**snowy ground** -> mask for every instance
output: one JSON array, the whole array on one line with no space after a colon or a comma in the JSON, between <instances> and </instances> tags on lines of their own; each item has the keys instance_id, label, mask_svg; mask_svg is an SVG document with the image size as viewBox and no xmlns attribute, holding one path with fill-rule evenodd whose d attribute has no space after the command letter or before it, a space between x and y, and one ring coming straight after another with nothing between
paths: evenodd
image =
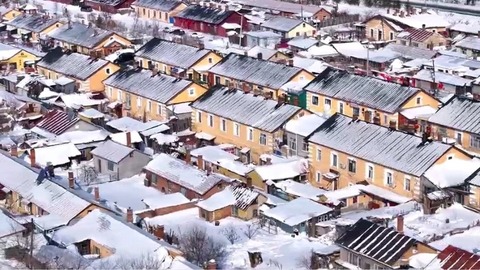
<instances>
[{"instance_id":1,"label":"snowy ground","mask_svg":"<svg viewBox=\"0 0 480 270\"><path fill-rule=\"evenodd\" d=\"M433 247L442 250L448 246L448 245L452 245L465 250L472 252L477 253L480 248L480 227L475 227L471 229L459 234L451 235L453 236L448 236L443 239L429 243Z\"/></svg>"},{"instance_id":2,"label":"snowy ground","mask_svg":"<svg viewBox=\"0 0 480 270\"><path fill-rule=\"evenodd\" d=\"M257 234L252 239L248 239L244 233L249 223L232 217L221 220L219 226L201 220L198 216L198 210L194 208L162 216L152 218L147 221L150 224L161 224L165 226L165 232L174 231L178 234L194 225L204 226L211 236L227 243L227 248L229 255L226 260L225 267L229 269L237 268L250 269L248 255L247 251L259 251L262 253L263 263L254 269L299 269L298 260L309 254L311 250L320 250L332 245L333 241L327 237L323 237L318 239L310 239L303 234L294 238L290 235L278 229L278 234L271 234L263 229L259 229ZM238 235L238 239L234 244L230 244L224 234L224 229L234 227Z\"/></svg>"}]
</instances>

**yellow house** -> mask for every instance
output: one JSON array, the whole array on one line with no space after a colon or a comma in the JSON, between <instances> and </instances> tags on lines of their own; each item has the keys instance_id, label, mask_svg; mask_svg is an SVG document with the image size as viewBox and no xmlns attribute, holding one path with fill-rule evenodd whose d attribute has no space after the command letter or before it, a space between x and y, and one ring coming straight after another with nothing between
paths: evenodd
<instances>
[{"instance_id":1,"label":"yellow house","mask_svg":"<svg viewBox=\"0 0 480 270\"><path fill-rule=\"evenodd\" d=\"M53 49L36 64L38 73L49 79L55 80L61 77L66 77L74 80L77 90L81 91L100 92L104 90L104 86L103 81L112 74L119 70L119 67L103 59L93 58L79 53L65 52L60 48Z\"/></svg>"},{"instance_id":2,"label":"yellow house","mask_svg":"<svg viewBox=\"0 0 480 270\"><path fill-rule=\"evenodd\" d=\"M7 26L7 30L12 36L22 40L33 42L39 42L41 36L45 38L45 35L58 28L64 25L56 19L51 18L47 15L37 14L26 14L24 13L19 16L17 16L11 20L5 23Z\"/></svg>"},{"instance_id":3,"label":"yellow house","mask_svg":"<svg viewBox=\"0 0 480 270\"><path fill-rule=\"evenodd\" d=\"M309 72L297 67L269 61L262 60L257 57L253 58L248 56L231 53L216 65L210 69L210 85L219 84L252 92L269 95L273 99L278 99L279 96L285 92L279 91L285 84L293 82L301 83L305 84L314 79L314 75Z\"/></svg>"},{"instance_id":4,"label":"yellow house","mask_svg":"<svg viewBox=\"0 0 480 270\"><path fill-rule=\"evenodd\" d=\"M275 33L280 34L284 38L288 39L301 36L308 37L314 36L316 29L315 27L304 21L299 19L283 17L279 16L280 17L274 17L264 22L261 26L263 30L273 31Z\"/></svg>"},{"instance_id":5,"label":"yellow house","mask_svg":"<svg viewBox=\"0 0 480 270\"><path fill-rule=\"evenodd\" d=\"M356 117L363 121L376 123L385 126L402 127L408 124L399 117L399 113L406 109L416 108L428 106L432 110L437 108L440 102L428 93L418 88L409 87L375 78L352 74L345 71L332 68L328 68L305 87L307 94L307 109L314 112L332 114L337 112L350 117Z\"/></svg>"},{"instance_id":6,"label":"yellow house","mask_svg":"<svg viewBox=\"0 0 480 270\"><path fill-rule=\"evenodd\" d=\"M286 62L290 57L284 53L276 50L258 46L256 46L251 48L251 49L247 51L247 55L251 57L270 61L275 62Z\"/></svg>"},{"instance_id":7,"label":"yellow house","mask_svg":"<svg viewBox=\"0 0 480 270\"><path fill-rule=\"evenodd\" d=\"M160 72L168 75L172 75L192 80L201 84L206 84L208 75L207 71L221 60L221 56L211 51L205 49L177 43L156 38L153 38L140 48L136 53L137 61L142 68L149 69L155 69Z\"/></svg>"},{"instance_id":8,"label":"yellow house","mask_svg":"<svg viewBox=\"0 0 480 270\"><path fill-rule=\"evenodd\" d=\"M5 9L2 13L2 21L9 21L18 16L19 15L23 14L22 13L21 11L14 9Z\"/></svg>"},{"instance_id":9,"label":"yellow house","mask_svg":"<svg viewBox=\"0 0 480 270\"><path fill-rule=\"evenodd\" d=\"M121 70L104 81L108 98L112 101L119 101L123 104L122 109L125 114L137 118L145 118L148 120L153 120L168 121L172 115L171 107L178 105L192 102L205 93L207 89L197 83L152 71L136 68L138 69L131 69Z\"/></svg>"},{"instance_id":10,"label":"yellow house","mask_svg":"<svg viewBox=\"0 0 480 270\"><path fill-rule=\"evenodd\" d=\"M79 23L70 22L51 32L47 35L55 41L54 45L76 52L88 55L94 54L98 57L104 57L120 49L131 47L131 42L127 39L111 31L98 28L91 25L86 25Z\"/></svg>"},{"instance_id":11,"label":"yellow house","mask_svg":"<svg viewBox=\"0 0 480 270\"><path fill-rule=\"evenodd\" d=\"M420 177L432 166L452 158L465 159L471 159L470 155L453 146L437 142L431 142L420 137L385 127L356 120L340 114L334 114L309 137L310 179L311 183L329 190L335 190L359 183L366 183L387 189L402 196L410 198L420 198Z\"/></svg>"},{"instance_id":12,"label":"yellow house","mask_svg":"<svg viewBox=\"0 0 480 270\"><path fill-rule=\"evenodd\" d=\"M242 161L248 163L252 161L259 162L260 155L266 153L272 153L275 151L280 151L280 142L283 142L283 136L284 132L283 127L286 122L291 119L307 113L299 107L271 100L235 89L231 89L220 85L217 85L210 89L206 93L191 104L193 109L192 116L192 129L197 132L197 138L209 140L213 140L217 144L229 143L236 146L235 154L241 157Z\"/></svg>"},{"instance_id":13,"label":"yellow house","mask_svg":"<svg viewBox=\"0 0 480 270\"><path fill-rule=\"evenodd\" d=\"M186 8L187 6L184 2L176 0L159 0L161 1L153 0L137 0L131 5L138 17L144 19L151 19L158 20L163 22L172 23L171 19L172 20L175 15Z\"/></svg>"},{"instance_id":14,"label":"yellow house","mask_svg":"<svg viewBox=\"0 0 480 270\"><path fill-rule=\"evenodd\" d=\"M431 126L432 133L432 137L437 140L450 143L454 142L461 147L467 150L480 154L480 102L466 97L455 97L442 106L438 111L429 118L427 124Z\"/></svg>"},{"instance_id":15,"label":"yellow house","mask_svg":"<svg viewBox=\"0 0 480 270\"><path fill-rule=\"evenodd\" d=\"M0 64L4 70L11 70L24 71L25 67L25 62L30 61L34 61L38 59L37 56L22 49L17 48L9 45L4 44L0 44Z\"/></svg>"}]
</instances>

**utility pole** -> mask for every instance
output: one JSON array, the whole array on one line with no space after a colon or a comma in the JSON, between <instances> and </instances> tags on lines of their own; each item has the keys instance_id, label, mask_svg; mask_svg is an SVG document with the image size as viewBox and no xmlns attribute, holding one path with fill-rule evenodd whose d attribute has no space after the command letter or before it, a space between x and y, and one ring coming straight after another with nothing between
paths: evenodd
<instances>
[{"instance_id":1,"label":"utility pole","mask_svg":"<svg viewBox=\"0 0 480 270\"><path fill-rule=\"evenodd\" d=\"M366 71L366 75L369 76L369 67L370 69L369 65L370 67L369 59L370 43L367 43L367 56Z\"/></svg>"},{"instance_id":2,"label":"utility pole","mask_svg":"<svg viewBox=\"0 0 480 270\"><path fill-rule=\"evenodd\" d=\"M432 65L433 71L432 69L431 75L433 83L433 90L434 96L437 96L437 85L435 75L435 61L436 60L432 59Z\"/></svg>"},{"instance_id":3,"label":"utility pole","mask_svg":"<svg viewBox=\"0 0 480 270\"><path fill-rule=\"evenodd\" d=\"M243 47L242 45L243 29L243 22L245 18L243 14L241 14L241 20L239 40L239 46Z\"/></svg>"},{"instance_id":4,"label":"utility pole","mask_svg":"<svg viewBox=\"0 0 480 270\"><path fill-rule=\"evenodd\" d=\"M28 257L29 264L29 268L32 269L33 269L33 262L32 264L33 258L33 249L34 231L35 226L34 224L33 217L31 220L32 227L30 235L29 253L29 259Z\"/></svg>"}]
</instances>

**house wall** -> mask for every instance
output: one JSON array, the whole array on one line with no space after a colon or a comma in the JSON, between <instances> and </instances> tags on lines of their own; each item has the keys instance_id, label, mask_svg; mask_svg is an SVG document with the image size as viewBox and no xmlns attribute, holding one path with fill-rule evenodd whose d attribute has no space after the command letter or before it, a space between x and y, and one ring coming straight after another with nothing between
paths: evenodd
<instances>
[{"instance_id":1,"label":"house wall","mask_svg":"<svg viewBox=\"0 0 480 270\"><path fill-rule=\"evenodd\" d=\"M412 41L407 38L398 39L396 43L413 47L417 47L425 49L431 49L438 46L445 46L447 42L447 39L442 35L438 33L434 33L431 37L422 42L418 42Z\"/></svg>"},{"instance_id":2,"label":"house wall","mask_svg":"<svg viewBox=\"0 0 480 270\"><path fill-rule=\"evenodd\" d=\"M145 167L151 159L148 155L141 153L138 151L133 151L133 156L128 156L119 163L119 173L120 179L129 178L135 175L140 173L143 169L144 165Z\"/></svg>"},{"instance_id":3,"label":"house wall","mask_svg":"<svg viewBox=\"0 0 480 270\"><path fill-rule=\"evenodd\" d=\"M97 254L101 257L99 258L105 258L113 254L111 250L107 247L98 243L93 240L89 239L90 253L93 254ZM97 251L98 253L95 252Z\"/></svg>"},{"instance_id":4,"label":"house wall","mask_svg":"<svg viewBox=\"0 0 480 270\"><path fill-rule=\"evenodd\" d=\"M395 40L396 36L398 32L396 31L387 24L383 19L376 17L374 17L366 22L365 28L366 30L366 37L370 40L376 40L374 41L384 40L386 41ZM379 38L378 34L380 30L382 34L381 38ZM373 31L373 36L372 33L372 29ZM393 38L391 38L392 36L393 34Z\"/></svg>"},{"instance_id":5,"label":"house wall","mask_svg":"<svg viewBox=\"0 0 480 270\"><path fill-rule=\"evenodd\" d=\"M432 128L433 138L437 140L441 140L443 138L448 138L455 139L457 144L461 145L465 149L472 152L480 154L480 134L474 134L455 129L448 127L441 126L433 123L427 122ZM461 136L461 140L458 139L459 136Z\"/></svg>"},{"instance_id":6,"label":"house wall","mask_svg":"<svg viewBox=\"0 0 480 270\"><path fill-rule=\"evenodd\" d=\"M140 218L151 218L157 216L164 215L188 209L195 207L196 207L197 201L192 201L194 202L190 202L182 204L166 207L155 209L147 210L143 212L139 213L134 213Z\"/></svg>"},{"instance_id":7,"label":"house wall","mask_svg":"<svg viewBox=\"0 0 480 270\"><path fill-rule=\"evenodd\" d=\"M309 24L305 22L304 22L288 32L286 35L286 38L292 38L300 36L304 36L309 37L314 36L315 32L316 32L316 28Z\"/></svg>"},{"instance_id":8,"label":"house wall","mask_svg":"<svg viewBox=\"0 0 480 270\"><path fill-rule=\"evenodd\" d=\"M33 33L32 38L32 40L39 41L40 37L40 35L45 35L58 28L64 25L60 22L56 22L56 23L48 27L39 33Z\"/></svg>"},{"instance_id":9,"label":"house wall","mask_svg":"<svg viewBox=\"0 0 480 270\"><path fill-rule=\"evenodd\" d=\"M2 17L3 21L9 21L22 14L22 12L13 9L9 11L4 14L2 14Z\"/></svg>"},{"instance_id":10,"label":"house wall","mask_svg":"<svg viewBox=\"0 0 480 270\"><path fill-rule=\"evenodd\" d=\"M248 22L245 17L236 12L231 14L231 15L220 23L216 24L213 24L176 17L175 16L174 22L174 26L194 31L225 37L227 37L227 30L220 26L226 23L236 23L239 25L243 26L243 32L248 31Z\"/></svg>"},{"instance_id":11,"label":"house wall","mask_svg":"<svg viewBox=\"0 0 480 270\"><path fill-rule=\"evenodd\" d=\"M211 221L215 221L220 220L224 218L232 216L232 207L234 206L226 206L226 207L212 211L208 211L198 207L199 212L199 216L204 219L211 222Z\"/></svg>"},{"instance_id":12,"label":"house wall","mask_svg":"<svg viewBox=\"0 0 480 270\"><path fill-rule=\"evenodd\" d=\"M327 19L332 18L332 14L328 11L322 8L321 10L314 14L313 18L316 20L322 21Z\"/></svg>"},{"instance_id":13,"label":"house wall","mask_svg":"<svg viewBox=\"0 0 480 270\"><path fill-rule=\"evenodd\" d=\"M480 208L480 187L474 185L470 185L470 190L471 194L469 196L468 200L466 200L470 205L471 206L478 208Z\"/></svg>"},{"instance_id":14,"label":"house wall","mask_svg":"<svg viewBox=\"0 0 480 270\"><path fill-rule=\"evenodd\" d=\"M23 50L19 50L21 51L19 52L6 61L7 62L11 64L15 64L17 68L18 71L24 71L24 67L25 61L34 61L38 60L38 57L30 53Z\"/></svg>"},{"instance_id":15,"label":"house wall","mask_svg":"<svg viewBox=\"0 0 480 270\"><path fill-rule=\"evenodd\" d=\"M252 172L248 173L248 177L251 178L253 186L265 191L267 191L266 185L265 182L267 179L264 180L254 169Z\"/></svg>"},{"instance_id":16,"label":"house wall","mask_svg":"<svg viewBox=\"0 0 480 270\"><path fill-rule=\"evenodd\" d=\"M287 138L287 144L289 147L289 155L294 155L306 158L309 156L308 145L308 141L304 141L305 137L290 132L286 132ZM303 150L304 142L307 147L307 149ZM292 145L296 145L296 149L292 149Z\"/></svg>"},{"instance_id":17,"label":"house wall","mask_svg":"<svg viewBox=\"0 0 480 270\"><path fill-rule=\"evenodd\" d=\"M99 130L99 127L96 126L84 121L80 120L74 125L65 131L64 133L72 131L94 131Z\"/></svg>"},{"instance_id":18,"label":"house wall","mask_svg":"<svg viewBox=\"0 0 480 270\"><path fill-rule=\"evenodd\" d=\"M264 204L267 200L266 196L260 195L257 198L257 203L255 204L250 205L247 209L244 210L240 209L237 210L237 217L244 220L250 220L250 219L258 217L260 214L259 207ZM254 214L255 210L256 212L256 217Z\"/></svg>"},{"instance_id":19,"label":"house wall","mask_svg":"<svg viewBox=\"0 0 480 270\"><path fill-rule=\"evenodd\" d=\"M148 8L134 5L135 6L131 6L134 8L135 12L139 17L139 18L148 19L158 20L163 22L170 23L174 16L187 7L187 5L183 3L180 3L176 8L171 11L163 11L152 8Z\"/></svg>"}]
</instances>

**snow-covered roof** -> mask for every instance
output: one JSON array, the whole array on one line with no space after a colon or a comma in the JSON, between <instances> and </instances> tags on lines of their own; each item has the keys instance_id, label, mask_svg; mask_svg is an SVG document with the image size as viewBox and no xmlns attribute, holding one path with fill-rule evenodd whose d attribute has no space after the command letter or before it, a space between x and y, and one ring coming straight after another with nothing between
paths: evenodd
<instances>
[{"instance_id":1,"label":"snow-covered roof","mask_svg":"<svg viewBox=\"0 0 480 270\"><path fill-rule=\"evenodd\" d=\"M0 47L0 60L7 60L9 59L21 51L21 50L12 46L5 44L1 44Z\"/></svg>"},{"instance_id":2,"label":"snow-covered roof","mask_svg":"<svg viewBox=\"0 0 480 270\"><path fill-rule=\"evenodd\" d=\"M265 48L265 47L256 46L252 48L247 52L250 57L252 57L257 58L261 53L262 59L267 60L274 56L278 51L274 49Z\"/></svg>"},{"instance_id":3,"label":"snow-covered roof","mask_svg":"<svg viewBox=\"0 0 480 270\"><path fill-rule=\"evenodd\" d=\"M337 50L333 47L330 45L322 45L320 46L313 46L309 48L308 48L307 52L313 56L316 57L323 57L336 56L339 54Z\"/></svg>"},{"instance_id":4,"label":"snow-covered roof","mask_svg":"<svg viewBox=\"0 0 480 270\"><path fill-rule=\"evenodd\" d=\"M365 186L361 185L358 187L362 192L374 195L375 197L379 197L384 199L390 202L398 203L399 204L407 202L413 199L399 195L396 193L387 189L379 187L375 185L367 185Z\"/></svg>"},{"instance_id":5,"label":"snow-covered roof","mask_svg":"<svg viewBox=\"0 0 480 270\"><path fill-rule=\"evenodd\" d=\"M0 239L7 236L20 232L24 231L26 229L22 225L1 211L0 212Z\"/></svg>"},{"instance_id":6,"label":"snow-covered roof","mask_svg":"<svg viewBox=\"0 0 480 270\"><path fill-rule=\"evenodd\" d=\"M94 130L92 131L72 131L66 132L57 137L57 140L61 141L70 142L76 145L81 144L85 144L95 142L100 142L106 140L110 133L104 130Z\"/></svg>"},{"instance_id":7,"label":"snow-covered roof","mask_svg":"<svg viewBox=\"0 0 480 270\"><path fill-rule=\"evenodd\" d=\"M245 176L249 173L254 170L254 167L243 164L242 162L230 159L226 158L228 159L221 159L217 160L216 164L221 167L226 169L241 176Z\"/></svg>"},{"instance_id":8,"label":"snow-covered roof","mask_svg":"<svg viewBox=\"0 0 480 270\"><path fill-rule=\"evenodd\" d=\"M97 110L92 108L89 108L83 111L79 112L79 116L80 115L87 118L103 118L105 116L104 114Z\"/></svg>"},{"instance_id":9,"label":"snow-covered roof","mask_svg":"<svg viewBox=\"0 0 480 270\"><path fill-rule=\"evenodd\" d=\"M60 93L55 92L46 87L45 87L41 93L38 96L39 99L48 99L53 97L57 97L60 96Z\"/></svg>"},{"instance_id":10,"label":"snow-covered roof","mask_svg":"<svg viewBox=\"0 0 480 270\"><path fill-rule=\"evenodd\" d=\"M199 157L197 156L202 155L204 161L206 161L215 164L220 160L226 160L224 159L233 160L237 160L240 158L239 157L233 154L223 150L217 146L203 146L205 147L198 148L191 151L191 155L194 157Z\"/></svg>"},{"instance_id":11,"label":"snow-covered roof","mask_svg":"<svg viewBox=\"0 0 480 270\"><path fill-rule=\"evenodd\" d=\"M471 241L474 239L478 239L480 236L480 227L476 226L463 232L445 236L444 238L436 241L430 242L429 245L439 250L442 250L448 247L449 245L469 251L469 252L478 253L478 241ZM425 270L433 270L440 269L437 267L436 269L434 266ZM451 269L456 269L455 267ZM458 268L461 269L463 268Z\"/></svg>"},{"instance_id":12,"label":"snow-covered roof","mask_svg":"<svg viewBox=\"0 0 480 270\"><path fill-rule=\"evenodd\" d=\"M470 86L473 80L469 79L462 78L462 77L437 71L435 73L435 81L447 84L458 86ZM429 82L433 82L434 80L432 77L432 71L430 70L422 69L413 76L413 78L417 80L421 80Z\"/></svg>"},{"instance_id":13,"label":"snow-covered roof","mask_svg":"<svg viewBox=\"0 0 480 270\"><path fill-rule=\"evenodd\" d=\"M285 180L274 184L274 186L280 189L289 194L317 201L318 200L320 195L321 195L328 191L313 186L309 184L305 184L301 183L291 180Z\"/></svg>"},{"instance_id":14,"label":"snow-covered roof","mask_svg":"<svg viewBox=\"0 0 480 270\"><path fill-rule=\"evenodd\" d=\"M190 202L191 201L182 194L183 193L177 192L175 193L165 194L148 197L143 199L143 203L148 206L149 209L156 209L185 204Z\"/></svg>"},{"instance_id":15,"label":"snow-covered roof","mask_svg":"<svg viewBox=\"0 0 480 270\"><path fill-rule=\"evenodd\" d=\"M232 206L234 205L236 201L235 197L232 192L229 188L225 188L225 189L198 203L197 202L197 207L201 208L208 211L214 211L228 206Z\"/></svg>"},{"instance_id":16,"label":"snow-covered roof","mask_svg":"<svg viewBox=\"0 0 480 270\"><path fill-rule=\"evenodd\" d=\"M146 122L145 123L135 119L128 117L121 117L123 118L116 119L108 122L107 125L120 131L137 131L139 132L147 130L163 124L162 122L154 121L154 120Z\"/></svg>"},{"instance_id":17,"label":"snow-covered roof","mask_svg":"<svg viewBox=\"0 0 480 270\"><path fill-rule=\"evenodd\" d=\"M480 170L480 160L476 158L470 160L466 160L455 158L453 158L440 164L435 164L425 172L424 176L432 183L438 187L441 188L453 187L464 184L467 179L475 173Z\"/></svg>"},{"instance_id":18,"label":"snow-covered roof","mask_svg":"<svg viewBox=\"0 0 480 270\"><path fill-rule=\"evenodd\" d=\"M340 200L345 199L352 197L354 197L360 195L360 187L363 185L351 185L353 186L348 186L344 188L326 192L322 195L327 198L327 202L335 204L338 204Z\"/></svg>"},{"instance_id":19,"label":"snow-covered roof","mask_svg":"<svg viewBox=\"0 0 480 270\"><path fill-rule=\"evenodd\" d=\"M70 159L81 155L81 153L76 147L73 143L64 143L60 144L50 145L42 147L35 148L35 155L36 163L42 166L46 166L50 161L53 166L63 165L69 163ZM31 159L27 156L25 158L28 163ZM29 154L30 154L30 150L27 150Z\"/></svg>"},{"instance_id":20,"label":"snow-covered roof","mask_svg":"<svg viewBox=\"0 0 480 270\"><path fill-rule=\"evenodd\" d=\"M308 172L308 161L304 159L296 160L293 161L268 165L256 166L255 170L260 176L264 180L274 180L291 179Z\"/></svg>"},{"instance_id":21,"label":"snow-covered roof","mask_svg":"<svg viewBox=\"0 0 480 270\"><path fill-rule=\"evenodd\" d=\"M316 114L309 114L311 115L306 115L296 119L293 119L287 122L285 127L286 131L305 137L309 136L312 133L321 125L325 122L326 118Z\"/></svg>"},{"instance_id":22,"label":"snow-covered roof","mask_svg":"<svg viewBox=\"0 0 480 270\"><path fill-rule=\"evenodd\" d=\"M480 30L480 24L476 23L468 23L468 24L461 22L451 25L449 28L451 31L455 31L463 33L475 34L476 36Z\"/></svg>"},{"instance_id":23,"label":"snow-covered roof","mask_svg":"<svg viewBox=\"0 0 480 270\"><path fill-rule=\"evenodd\" d=\"M298 37L299 38L294 38L287 42L289 43L286 43L290 46L299 48L305 50L306 50L319 43L319 41L318 40L314 38L310 38Z\"/></svg>"},{"instance_id":24,"label":"snow-covered roof","mask_svg":"<svg viewBox=\"0 0 480 270\"><path fill-rule=\"evenodd\" d=\"M318 74L324 71L327 66L325 62L319 60L294 56L293 59L293 65L297 67L302 68L312 73Z\"/></svg>"},{"instance_id":25,"label":"snow-covered roof","mask_svg":"<svg viewBox=\"0 0 480 270\"><path fill-rule=\"evenodd\" d=\"M319 217L332 211L332 209L328 207L305 198L300 197L287 203L283 204L271 209L264 211L263 215L272 218L290 226L294 226L309 220L315 217Z\"/></svg>"},{"instance_id":26,"label":"snow-covered roof","mask_svg":"<svg viewBox=\"0 0 480 270\"><path fill-rule=\"evenodd\" d=\"M73 94L61 94L58 98L57 100L62 100L66 107L73 108L87 107L96 106L108 103L108 99L107 98L101 99L94 99L92 98L93 94L91 93L77 93Z\"/></svg>"},{"instance_id":27,"label":"snow-covered roof","mask_svg":"<svg viewBox=\"0 0 480 270\"><path fill-rule=\"evenodd\" d=\"M91 152L92 155L95 155L110 161L117 163L124 159L127 156L134 151L134 149L118 143L114 142L110 140L107 140L93 150Z\"/></svg>"},{"instance_id":28,"label":"snow-covered roof","mask_svg":"<svg viewBox=\"0 0 480 270\"><path fill-rule=\"evenodd\" d=\"M123 145L127 145L127 133L130 132L131 139L131 143L139 143L143 141L140 135L137 131L126 131L128 132L123 132L111 134L110 135L111 140L115 142L119 143Z\"/></svg>"},{"instance_id":29,"label":"snow-covered roof","mask_svg":"<svg viewBox=\"0 0 480 270\"><path fill-rule=\"evenodd\" d=\"M183 102L185 103L180 103L172 105L168 105L167 108L169 110L175 114L177 115L181 114L185 114L190 113L193 111L190 105L190 102ZM213 63L208 66L205 66L202 71L206 71L209 70L210 67L214 65ZM196 68L195 70L200 72L200 68Z\"/></svg>"},{"instance_id":30,"label":"snow-covered roof","mask_svg":"<svg viewBox=\"0 0 480 270\"><path fill-rule=\"evenodd\" d=\"M423 106L422 106L405 109L399 112L408 119L412 120L419 119L427 119L434 114L437 110L437 109L427 105Z\"/></svg>"},{"instance_id":31,"label":"snow-covered roof","mask_svg":"<svg viewBox=\"0 0 480 270\"><path fill-rule=\"evenodd\" d=\"M447 28L450 24L445 18L439 15L426 13L420 14L412 14L408 16L401 17L397 15L389 14L384 14L382 15L392 21L407 25L414 28L421 29L424 25L426 29L427 28Z\"/></svg>"},{"instance_id":32,"label":"snow-covered roof","mask_svg":"<svg viewBox=\"0 0 480 270\"><path fill-rule=\"evenodd\" d=\"M145 130L140 132L142 135L147 137L152 135L162 133L170 129L170 127L169 126L165 124L161 124L161 125Z\"/></svg>"},{"instance_id":33,"label":"snow-covered roof","mask_svg":"<svg viewBox=\"0 0 480 270\"><path fill-rule=\"evenodd\" d=\"M141 256L158 256L159 261L163 261L168 255L167 249L157 240L147 232L118 218L97 209L95 209L75 223L69 226L59 229L52 235L52 239L56 242L66 246L88 240L92 240L108 249L114 254L106 258L114 256L118 258L133 258Z\"/></svg>"},{"instance_id":34,"label":"snow-covered roof","mask_svg":"<svg viewBox=\"0 0 480 270\"><path fill-rule=\"evenodd\" d=\"M156 140L159 145L162 145L174 143L178 141L179 139L177 136L169 134L158 133L158 134L151 135L150 138Z\"/></svg>"},{"instance_id":35,"label":"snow-covered roof","mask_svg":"<svg viewBox=\"0 0 480 270\"><path fill-rule=\"evenodd\" d=\"M276 155L274 154L262 154L261 153L260 158L263 162L267 162L267 161L269 158L272 164L283 163L287 163L300 160L303 158L296 156L288 156L288 157Z\"/></svg>"},{"instance_id":36,"label":"snow-covered roof","mask_svg":"<svg viewBox=\"0 0 480 270\"><path fill-rule=\"evenodd\" d=\"M281 37L281 35L276 33L272 31L251 31L245 33L246 35L258 38L265 38L280 39ZM263 18L262 21L263 23Z\"/></svg>"}]
</instances>

